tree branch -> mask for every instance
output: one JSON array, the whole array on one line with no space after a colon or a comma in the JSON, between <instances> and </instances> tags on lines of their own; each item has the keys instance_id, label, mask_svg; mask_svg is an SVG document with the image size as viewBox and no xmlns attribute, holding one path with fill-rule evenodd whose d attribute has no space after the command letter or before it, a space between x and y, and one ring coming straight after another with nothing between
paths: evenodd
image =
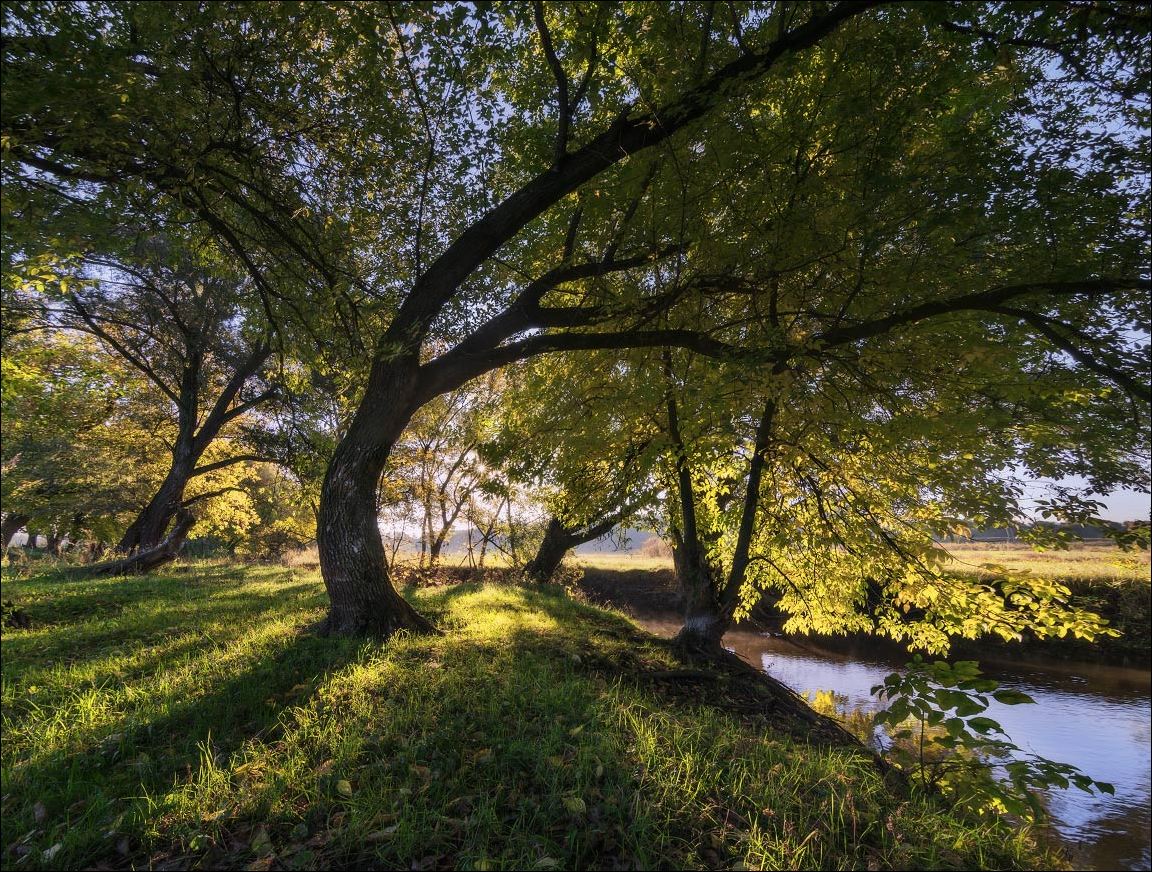
<instances>
[{"instance_id":1,"label":"tree branch","mask_svg":"<svg viewBox=\"0 0 1152 872\"><path fill-rule=\"evenodd\" d=\"M722 342L702 332L680 329L663 330L575 333L538 334L504 345L473 353L451 352L420 367L421 382L419 397L429 398L454 389L482 374L510 363L543 354L567 351L665 347L682 347L708 357L728 359L748 354L748 350Z\"/></svg>"},{"instance_id":2,"label":"tree branch","mask_svg":"<svg viewBox=\"0 0 1152 872\"><path fill-rule=\"evenodd\" d=\"M569 100L569 81L561 63L555 52L550 33L546 23L543 0L535 0L533 7L535 21L544 53L557 84L558 126L554 147L553 166L559 168L566 156L571 112Z\"/></svg>"},{"instance_id":3,"label":"tree branch","mask_svg":"<svg viewBox=\"0 0 1152 872\"><path fill-rule=\"evenodd\" d=\"M950 299L928 302L885 317L848 327L831 330L815 336L827 348L877 336L901 327L942 315L963 311L989 311L1007 301L1033 294L1042 294L1052 297L1074 296L1080 294L1098 294L1135 289L1147 291L1152 288L1152 282L1140 279L1124 280L1102 278L1076 281L1026 283L999 287Z\"/></svg>"},{"instance_id":4,"label":"tree branch","mask_svg":"<svg viewBox=\"0 0 1152 872\"><path fill-rule=\"evenodd\" d=\"M1052 320L1036 313L1009 307L990 307L988 310L1022 320L1027 323L1059 349L1065 352L1086 368L1114 382L1133 398L1152 403L1152 388L1138 382L1135 378L1119 369L1091 356L1085 349L1077 345L1054 328Z\"/></svg>"},{"instance_id":5,"label":"tree branch","mask_svg":"<svg viewBox=\"0 0 1152 872\"><path fill-rule=\"evenodd\" d=\"M259 455L247 454L232 457L224 460L218 461L196 468L190 473L189 477L195 477L207 474L241 462L255 462L278 463L279 461L275 458Z\"/></svg>"},{"instance_id":6,"label":"tree branch","mask_svg":"<svg viewBox=\"0 0 1152 872\"><path fill-rule=\"evenodd\" d=\"M848 20L879 4L882 0L842 2L810 18L808 22L774 40L764 51L740 56L662 107L633 117L634 104L625 108L609 126L579 149L568 154L562 166L548 168L477 220L440 254L416 282L389 329L381 335L376 352L392 354L397 340L408 345L422 338L436 316L469 275L531 221L568 194L626 157L663 142L696 120L703 118L734 84L761 78L784 56L816 44Z\"/></svg>"}]
</instances>

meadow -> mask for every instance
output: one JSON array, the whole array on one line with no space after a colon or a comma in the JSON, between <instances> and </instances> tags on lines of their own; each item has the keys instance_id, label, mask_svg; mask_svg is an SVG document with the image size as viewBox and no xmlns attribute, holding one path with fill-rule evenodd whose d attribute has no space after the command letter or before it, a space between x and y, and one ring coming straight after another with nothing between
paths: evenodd
<instances>
[{"instance_id":1,"label":"meadow","mask_svg":"<svg viewBox=\"0 0 1152 872\"><path fill-rule=\"evenodd\" d=\"M178 564L143 579L78 580L51 570L7 570L0 595L30 616L32 629L3 629L2 863L4 868L286 868L545 869L578 868L1054 868L1062 861L1035 848L1029 833L992 819L965 819L932 797L908 796L857 749L823 743L762 716L697 693L700 683L661 679L678 667L670 647L619 615L575 601L564 594L503 583L410 586L404 591L445 633L375 642L316 638L307 628L323 614L323 588L314 570L202 561Z\"/></svg>"}]
</instances>

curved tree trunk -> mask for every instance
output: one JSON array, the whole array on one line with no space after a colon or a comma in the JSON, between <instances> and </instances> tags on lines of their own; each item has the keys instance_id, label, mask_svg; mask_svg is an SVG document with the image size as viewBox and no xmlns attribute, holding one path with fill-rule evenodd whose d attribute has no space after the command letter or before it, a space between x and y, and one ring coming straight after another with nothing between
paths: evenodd
<instances>
[{"instance_id":1,"label":"curved tree trunk","mask_svg":"<svg viewBox=\"0 0 1152 872\"><path fill-rule=\"evenodd\" d=\"M397 594L390 581L378 522L377 499L378 482L393 445L409 421L415 404L416 362L410 357L400 361L376 362L364 398L346 434L334 452L322 486L317 533L321 570L330 601L330 611L319 630L326 635L368 635L387 636L401 629L424 634L435 632L434 627Z\"/></svg>"},{"instance_id":2,"label":"curved tree trunk","mask_svg":"<svg viewBox=\"0 0 1152 872\"><path fill-rule=\"evenodd\" d=\"M85 575L121 575L144 574L159 566L174 560L178 555L196 518L187 509L180 509L175 526L166 538L154 548L138 552L125 558L91 566L84 571Z\"/></svg>"},{"instance_id":3,"label":"curved tree trunk","mask_svg":"<svg viewBox=\"0 0 1152 872\"><path fill-rule=\"evenodd\" d=\"M176 458L157 492L125 532L117 547L120 552L131 553L155 548L164 540L167 530L181 508L184 493L191 475L195 459L189 456L188 450L182 450L183 457Z\"/></svg>"},{"instance_id":4,"label":"curved tree trunk","mask_svg":"<svg viewBox=\"0 0 1152 872\"><path fill-rule=\"evenodd\" d=\"M608 534L632 506L627 506L598 522L582 528L572 528L565 526L561 520L555 517L550 518L544 537L533 559L529 561L524 570L527 576L538 583L545 583L549 581L570 549Z\"/></svg>"},{"instance_id":5,"label":"curved tree trunk","mask_svg":"<svg viewBox=\"0 0 1152 872\"><path fill-rule=\"evenodd\" d=\"M535 556L525 566L525 574L536 583L545 583L550 580L569 549L577 544L571 530L565 527L558 518L552 517L549 521L543 538Z\"/></svg>"},{"instance_id":6,"label":"curved tree trunk","mask_svg":"<svg viewBox=\"0 0 1152 872\"><path fill-rule=\"evenodd\" d=\"M15 534L29 522L31 516L15 513L6 514L0 524L0 534L3 540L3 548L5 552L8 549Z\"/></svg>"}]
</instances>

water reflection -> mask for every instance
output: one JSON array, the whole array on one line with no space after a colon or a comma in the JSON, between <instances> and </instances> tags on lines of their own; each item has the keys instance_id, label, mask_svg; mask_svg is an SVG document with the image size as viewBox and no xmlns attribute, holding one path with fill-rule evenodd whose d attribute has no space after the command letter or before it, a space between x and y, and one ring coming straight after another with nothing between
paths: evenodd
<instances>
[{"instance_id":1,"label":"water reflection","mask_svg":"<svg viewBox=\"0 0 1152 872\"><path fill-rule=\"evenodd\" d=\"M1149 754L1152 674L1145 670L1085 663L1043 663L1016 661L982 661L982 670L1005 686L1031 695L1038 705L1007 706L993 701L987 714L1000 722L1012 740L1026 751L1074 765L1094 779L1114 784L1116 796L1088 794L1075 789L1051 791L1046 799L1056 830L1069 849L1077 869L1152 869L1151 839L1152 761ZM846 696L850 706L874 710L879 706L869 690L908 659L884 656L860 647L848 653L739 630L725 636L726 645L750 662L762 664L763 668L801 694L828 689ZM641 621L652 632L670 636L680 628L675 618L648 618Z\"/></svg>"}]
</instances>

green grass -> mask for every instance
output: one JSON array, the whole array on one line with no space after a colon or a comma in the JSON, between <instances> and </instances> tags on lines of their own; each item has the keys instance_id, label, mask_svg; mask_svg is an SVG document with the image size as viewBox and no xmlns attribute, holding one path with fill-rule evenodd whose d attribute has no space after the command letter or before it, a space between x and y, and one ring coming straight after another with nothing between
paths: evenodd
<instances>
[{"instance_id":1,"label":"green grass","mask_svg":"<svg viewBox=\"0 0 1152 872\"><path fill-rule=\"evenodd\" d=\"M443 586L406 592L446 633L434 638L397 637L385 642L315 639L301 630L323 614L323 589L314 573L194 562L142 579L68 581L51 574L4 580L2 593L33 617L33 630L3 630L2 864L4 868L150 867L179 868L669 868L1032 868L1057 862L1034 852L1028 836L993 820L961 820L934 801L893 794L866 757L842 748L817 747L662 683L638 679L638 671L675 665L667 646L619 617L552 593L494 584Z\"/></svg>"},{"instance_id":2,"label":"green grass","mask_svg":"<svg viewBox=\"0 0 1152 872\"><path fill-rule=\"evenodd\" d=\"M955 561L948 567L957 572L980 573L982 563L998 564L1012 571L1024 571L1045 578L1073 584L1112 584L1132 582L1149 582L1149 551L1125 552L1111 544L1083 543L1073 545L1066 550L1050 550L1039 552L1025 545L1014 543L999 544L987 543L966 544L949 544L945 546Z\"/></svg>"}]
</instances>

